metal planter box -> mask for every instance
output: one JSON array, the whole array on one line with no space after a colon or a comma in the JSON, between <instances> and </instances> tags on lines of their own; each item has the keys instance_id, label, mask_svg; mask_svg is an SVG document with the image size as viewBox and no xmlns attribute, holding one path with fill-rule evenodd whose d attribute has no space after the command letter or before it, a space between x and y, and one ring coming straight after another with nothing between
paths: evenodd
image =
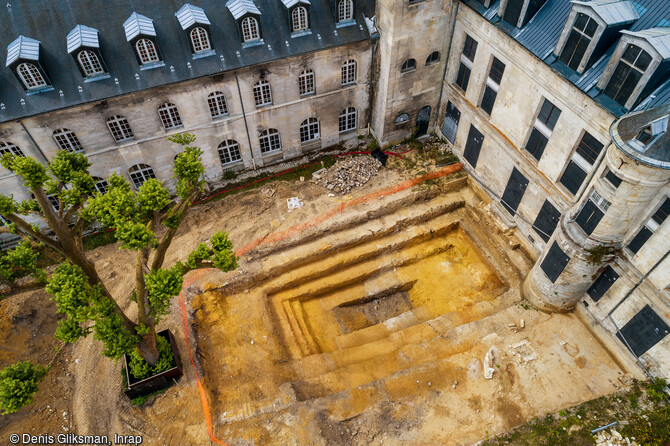
<instances>
[{"instance_id":1,"label":"metal planter box","mask_svg":"<svg viewBox=\"0 0 670 446\"><path fill-rule=\"evenodd\" d=\"M183 374L182 365L173 334L167 329L157 333L157 335L169 340L175 361L176 366L160 373L141 380L136 379L130 375L128 365L130 360L128 355L124 355L124 360L125 370L128 387L124 389L124 393L131 399L141 396L147 395L154 392L168 387L172 380L178 380Z\"/></svg>"}]
</instances>

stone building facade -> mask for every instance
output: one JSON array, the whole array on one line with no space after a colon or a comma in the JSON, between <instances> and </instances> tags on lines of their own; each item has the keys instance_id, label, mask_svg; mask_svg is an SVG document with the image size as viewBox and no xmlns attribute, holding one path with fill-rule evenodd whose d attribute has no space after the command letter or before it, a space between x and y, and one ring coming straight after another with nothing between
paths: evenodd
<instances>
[{"instance_id":1,"label":"stone building facade","mask_svg":"<svg viewBox=\"0 0 670 446\"><path fill-rule=\"evenodd\" d=\"M0 10L1 45L7 48L6 68L0 71L0 152L17 150L44 162L60 149L81 150L93 160L92 174L103 180L116 171L138 184L151 174L170 185L176 147L165 139L174 133L193 132L203 150L207 181L218 181L227 170L252 169L288 160L370 131L382 144L393 144L413 134L435 132L450 141L470 174L472 186L491 196L491 208L504 228L512 228L536 263L525 283L525 293L535 304L551 311L577 309L620 355L633 355L655 374L670 376L670 274L668 214L670 210L668 119L670 98L670 6L665 0L594 0L574 3L567 0L296 0L199 0L192 5L166 0L138 5L122 0L112 12L83 0L68 2L72 10L64 11L59 2L16 0ZM16 176L0 171L0 187L21 199L29 196ZM52 27L36 26L51 17L59 17Z\"/></svg>"}]
</instances>

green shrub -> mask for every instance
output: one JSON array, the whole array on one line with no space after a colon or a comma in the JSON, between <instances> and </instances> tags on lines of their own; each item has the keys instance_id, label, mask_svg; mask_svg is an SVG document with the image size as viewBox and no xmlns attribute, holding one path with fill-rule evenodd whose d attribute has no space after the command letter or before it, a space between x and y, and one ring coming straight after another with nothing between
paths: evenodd
<instances>
[{"instance_id":1,"label":"green shrub","mask_svg":"<svg viewBox=\"0 0 670 446\"><path fill-rule=\"evenodd\" d=\"M20 361L0 371L0 409L3 415L17 412L22 407L33 403L33 396L39 389L37 384L43 378L47 371L43 366L39 365L35 366L27 361Z\"/></svg>"},{"instance_id":2,"label":"green shrub","mask_svg":"<svg viewBox=\"0 0 670 446\"><path fill-rule=\"evenodd\" d=\"M225 170L223 176L224 179L228 180L236 178L237 174L235 171L231 170Z\"/></svg>"},{"instance_id":3,"label":"green shrub","mask_svg":"<svg viewBox=\"0 0 670 446\"><path fill-rule=\"evenodd\" d=\"M175 366L175 362L170 342L161 336L157 336L157 347L159 354L159 359L153 367L148 364L142 357L139 351L135 350L130 354L131 358L129 366L131 375L135 378L141 380L153 375L166 371Z\"/></svg>"}]
</instances>

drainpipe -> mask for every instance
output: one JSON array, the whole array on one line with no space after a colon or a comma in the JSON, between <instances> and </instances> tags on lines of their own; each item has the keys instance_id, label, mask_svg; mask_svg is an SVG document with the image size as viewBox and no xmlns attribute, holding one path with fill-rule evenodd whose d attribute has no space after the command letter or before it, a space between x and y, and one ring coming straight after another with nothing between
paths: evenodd
<instances>
[{"instance_id":1,"label":"drainpipe","mask_svg":"<svg viewBox=\"0 0 670 446\"><path fill-rule=\"evenodd\" d=\"M19 120L15 121L18 122L26 133L46 164L48 164L49 161L40 147L34 139L24 124L21 120Z\"/></svg>"},{"instance_id":2,"label":"drainpipe","mask_svg":"<svg viewBox=\"0 0 670 446\"><path fill-rule=\"evenodd\" d=\"M238 94L242 110L243 118L244 122L249 145L251 158L254 170L257 169L253 153L252 145L250 137L249 129L247 120L244 106L241 94L241 90L237 73L235 73L236 85L237 83Z\"/></svg>"},{"instance_id":3,"label":"drainpipe","mask_svg":"<svg viewBox=\"0 0 670 446\"><path fill-rule=\"evenodd\" d=\"M617 308L637 289L642 282L644 282L651 273L670 255L670 250L668 250L654 265L628 292L608 313L609 318Z\"/></svg>"},{"instance_id":4,"label":"drainpipe","mask_svg":"<svg viewBox=\"0 0 670 446\"><path fill-rule=\"evenodd\" d=\"M455 5L452 20L449 41L442 78L438 100L436 108L435 120L434 124L434 128L438 128L438 122L441 102L447 70L451 49L456 20L459 7L459 3L458 0L452 0L452 6Z\"/></svg>"},{"instance_id":5,"label":"drainpipe","mask_svg":"<svg viewBox=\"0 0 670 446\"><path fill-rule=\"evenodd\" d=\"M370 135L370 127L375 90L374 88L375 82L375 48L378 42L372 41L371 44L370 82L369 93L368 118L367 117L368 125L367 134Z\"/></svg>"}]
</instances>

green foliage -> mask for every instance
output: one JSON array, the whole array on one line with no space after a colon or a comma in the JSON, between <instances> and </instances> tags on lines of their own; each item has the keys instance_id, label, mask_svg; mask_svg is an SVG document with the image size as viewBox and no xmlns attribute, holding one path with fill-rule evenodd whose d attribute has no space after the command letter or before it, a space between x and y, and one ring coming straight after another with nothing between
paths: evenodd
<instances>
[{"instance_id":1,"label":"green foliage","mask_svg":"<svg viewBox=\"0 0 670 446\"><path fill-rule=\"evenodd\" d=\"M233 243L228 239L228 235L224 232L219 231L210 238L211 249L204 243L200 243L197 248L189 256L185 264L188 269L196 269L198 262L205 261L212 261L214 267L225 272L238 268L238 259L233 250Z\"/></svg>"},{"instance_id":2,"label":"green foliage","mask_svg":"<svg viewBox=\"0 0 670 446\"><path fill-rule=\"evenodd\" d=\"M12 213L18 212L18 205L13 198L13 196L0 195L0 215L6 216Z\"/></svg>"},{"instance_id":3,"label":"green foliage","mask_svg":"<svg viewBox=\"0 0 670 446\"><path fill-rule=\"evenodd\" d=\"M154 399L159 395L167 391L167 388L164 388L151 393L147 395L142 395L134 398L130 400L130 403L135 406L140 407L144 405L149 401Z\"/></svg>"},{"instance_id":4,"label":"green foliage","mask_svg":"<svg viewBox=\"0 0 670 446\"><path fill-rule=\"evenodd\" d=\"M94 287L89 284L85 275L80 268L65 261L58 266L47 285L46 291L53 295L52 299L56 302L59 313L64 313L67 317L59 322L56 334L56 338L70 343L88 335L93 330L95 339L102 341L104 346L103 355L112 358L117 359L123 355L132 351L139 341L139 337L130 333L124 328L122 319L115 311L115 305L111 300L102 294L99 286ZM89 329L89 321L95 322L93 326Z\"/></svg>"},{"instance_id":5,"label":"green foliage","mask_svg":"<svg viewBox=\"0 0 670 446\"><path fill-rule=\"evenodd\" d=\"M0 409L3 415L17 412L20 408L33 403L33 395L39 390L38 383L44 376L47 370L40 365L35 366L26 360L22 362L18 362L0 371Z\"/></svg>"},{"instance_id":6,"label":"green foliage","mask_svg":"<svg viewBox=\"0 0 670 446\"><path fill-rule=\"evenodd\" d=\"M159 269L150 273L145 276L145 282L148 295L148 299L151 306L152 314L156 319L156 323L165 315L169 312L170 301L171 297L179 294L183 284L183 278L184 268L181 263L177 263L172 269Z\"/></svg>"},{"instance_id":7,"label":"green foliage","mask_svg":"<svg viewBox=\"0 0 670 446\"><path fill-rule=\"evenodd\" d=\"M664 391L667 387L667 383L665 379L660 378L656 378L655 381L650 382L645 389L650 400L657 403L662 401L665 399L664 395Z\"/></svg>"},{"instance_id":8,"label":"green foliage","mask_svg":"<svg viewBox=\"0 0 670 446\"><path fill-rule=\"evenodd\" d=\"M24 181L24 185L30 189L34 189L43 186L49 179L47 172L45 167L33 158L29 157L16 156L12 154L7 153L0 158L0 165L22 177Z\"/></svg>"},{"instance_id":9,"label":"green foliage","mask_svg":"<svg viewBox=\"0 0 670 446\"><path fill-rule=\"evenodd\" d=\"M139 222L134 222L129 220L127 221L120 221L116 227L115 235L117 240L121 242L121 248L126 249L137 250L144 249L148 247L157 245L157 241L153 232L147 228L146 224Z\"/></svg>"},{"instance_id":10,"label":"green foliage","mask_svg":"<svg viewBox=\"0 0 670 446\"><path fill-rule=\"evenodd\" d=\"M185 134L175 135L168 138L170 141L184 146L184 150L176 156L175 160L174 177L177 181L176 189L177 195L184 199L190 195L194 188L201 188L201 183L200 179L205 170L202 164L201 157L203 152L200 148L189 146L196 139L194 135L189 133L183 133Z\"/></svg>"},{"instance_id":11,"label":"green foliage","mask_svg":"<svg viewBox=\"0 0 670 446\"><path fill-rule=\"evenodd\" d=\"M234 179L237 175L235 171L230 169L225 171L224 170L223 179L227 180Z\"/></svg>"},{"instance_id":12,"label":"green foliage","mask_svg":"<svg viewBox=\"0 0 670 446\"><path fill-rule=\"evenodd\" d=\"M155 211L159 211L166 207L170 202L170 193L157 179L148 179L141 185L137 194L136 199L141 218L151 218Z\"/></svg>"},{"instance_id":13,"label":"green foliage","mask_svg":"<svg viewBox=\"0 0 670 446\"><path fill-rule=\"evenodd\" d=\"M585 250L588 254L586 259L589 264L594 265L602 265L604 257L613 253L611 248L603 245L599 245L592 248Z\"/></svg>"},{"instance_id":14,"label":"green foliage","mask_svg":"<svg viewBox=\"0 0 670 446\"><path fill-rule=\"evenodd\" d=\"M102 231L83 238L83 244L84 250L91 250L96 248L100 246L104 246L115 242L116 238L113 231Z\"/></svg>"},{"instance_id":15,"label":"green foliage","mask_svg":"<svg viewBox=\"0 0 670 446\"><path fill-rule=\"evenodd\" d=\"M670 407L664 406L662 407L657 407L650 411L644 414L637 414L631 419L629 424L621 427L620 433L628 437L635 437L635 440L638 444L647 446L665 446L670 444Z\"/></svg>"},{"instance_id":16,"label":"green foliage","mask_svg":"<svg viewBox=\"0 0 670 446\"><path fill-rule=\"evenodd\" d=\"M27 240L23 240L14 248L6 251L0 258L0 276L5 279L11 281L26 275L31 274L41 278L45 275L44 271L38 268L38 259L39 255L33 249L31 243Z\"/></svg>"},{"instance_id":17,"label":"green foliage","mask_svg":"<svg viewBox=\"0 0 670 446\"><path fill-rule=\"evenodd\" d=\"M133 350L129 355L131 359L129 365L131 375L135 378L140 380L167 370L175 366L175 362L170 342L161 336L156 337L159 359L153 367L148 364L142 357L137 349Z\"/></svg>"}]
</instances>

